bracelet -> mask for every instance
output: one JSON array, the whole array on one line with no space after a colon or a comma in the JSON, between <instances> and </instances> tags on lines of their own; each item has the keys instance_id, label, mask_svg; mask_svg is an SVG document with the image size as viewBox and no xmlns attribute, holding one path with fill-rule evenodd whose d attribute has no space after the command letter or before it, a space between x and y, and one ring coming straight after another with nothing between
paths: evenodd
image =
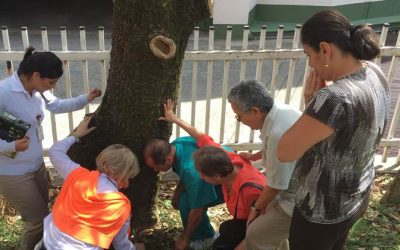
<instances>
[{"instance_id":1,"label":"bracelet","mask_svg":"<svg viewBox=\"0 0 400 250\"><path fill-rule=\"evenodd\" d=\"M74 133L70 133L72 134L70 135L74 137L76 142L79 143L80 143L81 140L79 136Z\"/></svg>"},{"instance_id":2,"label":"bracelet","mask_svg":"<svg viewBox=\"0 0 400 250\"><path fill-rule=\"evenodd\" d=\"M259 213L263 210L261 209L257 209L255 205L256 201L254 201L251 206L251 210L252 210L257 213Z\"/></svg>"}]
</instances>

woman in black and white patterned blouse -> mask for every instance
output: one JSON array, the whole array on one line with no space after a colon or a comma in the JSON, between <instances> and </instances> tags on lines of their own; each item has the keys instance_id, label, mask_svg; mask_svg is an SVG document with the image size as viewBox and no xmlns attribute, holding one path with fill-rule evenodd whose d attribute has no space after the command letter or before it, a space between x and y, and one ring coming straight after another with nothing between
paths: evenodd
<instances>
[{"instance_id":1,"label":"woman in black and white patterned blouse","mask_svg":"<svg viewBox=\"0 0 400 250\"><path fill-rule=\"evenodd\" d=\"M305 89L306 108L302 116L283 136L279 143L278 158L284 162L298 160L294 173L299 183L296 195L296 203L292 219L289 240L291 250L304 249L311 250L344 249L348 233L353 224L363 215L368 205L368 197L374 176L373 159L387 122L390 103L389 89L386 78L378 66L368 61L376 57L380 51L377 37L370 27L366 25L352 26L343 15L335 11L329 10L319 12L306 21L302 28L301 39L311 70Z\"/></svg>"}]
</instances>

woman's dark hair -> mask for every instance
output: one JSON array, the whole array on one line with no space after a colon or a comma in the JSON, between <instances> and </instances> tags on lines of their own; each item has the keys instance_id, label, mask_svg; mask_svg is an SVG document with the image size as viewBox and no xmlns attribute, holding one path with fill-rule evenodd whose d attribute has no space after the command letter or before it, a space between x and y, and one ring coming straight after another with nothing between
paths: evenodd
<instances>
[{"instance_id":1,"label":"woman's dark hair","mask_svg":"<svg viewBox=\"0 0 400 250\"><path fill-rule=\"evenodd\" d=\"M217 175L224 177L233 172L233 165L229 157L225 151L221 148L216 147L212 146L207 146L199 149L193 153L192 157L195 163L196 169L205 175L209 177L213 177Z\"/></svg>"},{"instance_id":2,"label":"woman's dark hair","mask_svg":"<svg viewBox=\"0 0 400 250\"><path fill-rule=\"evenodd\" d=\"M349 53L359 60L370 60L379 55L380 51L378 37L369 25L362 25L352 26L345 16L338 12L333 10L325 10L317 13L307 20L302 27L301 34L301 39L302 43L312 47L315 51L319 51L321 42L333 43L343 51Z\"/></svg>"},{"instance_id":3,"label":"woman's dark hair","mask_svg":"<svg viewBox=\"0 0 400 250\"><path fill-rule=\"evenodd\" d=\"M37 51L32 47L28 47L20 64L18 71L18 75L22 74L27 76L31 76L34 72L38 72L41 78L46 78L55 79L60 77L63 73L62 61L53 53L48 51Z\"/></svg>"}]
</instances>

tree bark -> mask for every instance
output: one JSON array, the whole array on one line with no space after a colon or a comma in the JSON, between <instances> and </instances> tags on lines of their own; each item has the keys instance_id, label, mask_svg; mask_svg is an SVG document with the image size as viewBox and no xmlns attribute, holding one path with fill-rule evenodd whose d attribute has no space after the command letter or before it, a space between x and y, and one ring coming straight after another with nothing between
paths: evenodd
<instances>
[{"instance_id":1,"label":"tree bark","mask_svg":"<svg viewBox=\"0 0 400 250\"><path fill-rule=\"evenodd\" d=\"M139 230L153 226L157 220L154 211L155 199L157 191L157 174L143 164L142 151L145 144L150 138L160 138L168 140L171 134L171 126L157 119L163 114L163 102L168 98L177 98L182 62L188 39L196 23L210 15L210 0L115 0L113 10L113 20L112 43L110 67L107 87L100 105L93 115L91 125L98 127L93 133L83 138L81 143L75 145L70 149L69 154L73 160L90 169L96 169L94 159L102 149L111 144L118 143L126 145L133 150L140 160L141 170L139 175L131 181L128 189L123 192L131 199L132 206L132 224L135 229Z\"/></svg>"}]
</instances>

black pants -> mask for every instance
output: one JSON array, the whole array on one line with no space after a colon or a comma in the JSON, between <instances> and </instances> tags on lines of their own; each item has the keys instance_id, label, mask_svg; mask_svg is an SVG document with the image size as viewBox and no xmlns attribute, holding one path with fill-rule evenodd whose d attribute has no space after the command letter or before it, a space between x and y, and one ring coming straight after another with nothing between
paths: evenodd
<instances>
[{"instance_id":1,"label":"black pants","mask_svg":"<svg viewBox=\"0 0 400 250\"><path fill-rule=\"evenodd\" d=\"M246 232L246 228L247 220L236 219L232 219L222 223L220 226L219 231L220 234L218 238L214 241L212 249L215 250L232 250L245 238Z\"/></svg>"},{"instance_id":2,"label":"black pants","mask_svg":"<svg viewBox=\"0 0 400 250\"><path fill-rule=\"evenodd\" d=\"M344 250L349 231L356 221L363 216L367 209L369 201L369 195L367 195L358 210L349 218L339 223L331 224L323 224L313 223L304 218L296 207L294 209L290 227L289 240L291 250Z\"/></svg>"}]
</instances>

